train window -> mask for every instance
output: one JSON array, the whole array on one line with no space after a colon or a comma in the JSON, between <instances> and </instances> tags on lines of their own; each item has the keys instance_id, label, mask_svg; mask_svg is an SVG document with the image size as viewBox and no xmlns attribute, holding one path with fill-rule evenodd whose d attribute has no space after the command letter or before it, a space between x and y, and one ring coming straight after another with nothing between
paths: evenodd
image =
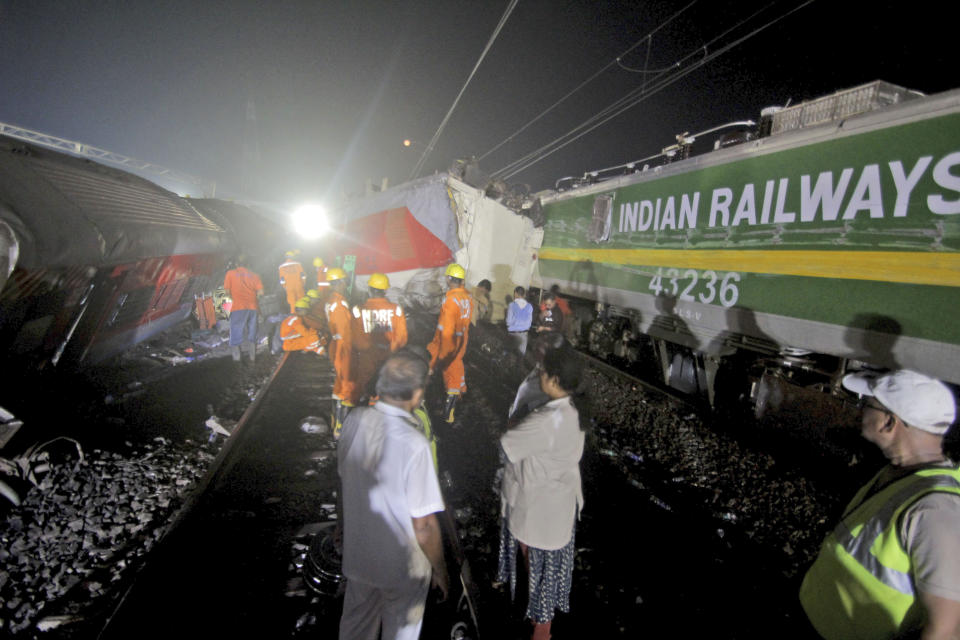
<instances>
[{"instance_id":1,"label":"train window","mask_svg":"<svg viewBox=\"0 0 960 640\"><path fill-rule=\"evenodd\" d=\"M595 243L609 242L610 238L612 220L613 198L612 194L597 196L594 202L591 222L587 234L588 240Z\"/></svg>"}]
</instances>

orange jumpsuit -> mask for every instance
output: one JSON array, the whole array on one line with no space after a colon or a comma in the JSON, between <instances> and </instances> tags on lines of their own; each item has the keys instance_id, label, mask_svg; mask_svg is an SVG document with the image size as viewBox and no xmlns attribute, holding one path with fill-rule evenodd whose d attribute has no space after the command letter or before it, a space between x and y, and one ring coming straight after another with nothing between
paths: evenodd
<instances>
[{"instance_id":1,"label":"orange jumpsuit","mask_svg":"<svg viewBox=\"0 0 960 640\"><path fill-rule=\"evenodd\" d=\"M325 305L325 311L331 338L331 346L328 352L334 367L336 375L333 391L333 396L342 401L352 403L356 402L355 384L352 377L352 314L345 298L339 292L331 291Z\"/></svg>"},{"instance_id":2,"label":"orange jumpsuit","mask_svg":"<svg viewBox=\"0 0 960 640\"><path fill-rule=\"evenodd\" d=\"M427 348L431 356L430 369L442 368L445 387L448 394L458 394L466 391L465 374L462 358L466 350L473 309L473 298L463 287L447 291L442 305L435 334Z\"/></svg>"},{"instance_id":3,"label":"orange jumpsuit","mask_svg":"<svg viewBox=\"0 0 960 640\"><path fill-rule=\"evenodd\" d=\"M406 320L402 308L382 297L369 298L363 305L353 307L353 345L356 355L355 381L357 392L361 394L368 391L373 392L368 386L382 364L390 354L405 346L407 341L407 333Z\"/></svg>"},{"instance_id":4,"label":"orange jumpsuit","mask_svg":"<svg viewBox=\"0 0 960 640\"><path fill-rule=\"evenodd\" d=\"M305 277L302 265L298 262L290 260L280 265L278 269L280 282L287 294L287 300L290 306L290 312L295 314L295 303L305 295L304 282Z\"/></svg>"},{"instance_id":5,"label":"orange jumpsuit","mask_svg":"<svg viewBox=\"0 0 960 640\"><path fill-rule=\"evenodd\" d=\"M284 351L311 351L321 355L324 351L324 341L315 329L308 327L301 316L291 315L284 319L280 328L280 335Z\"/></svg>"}]
</instances>

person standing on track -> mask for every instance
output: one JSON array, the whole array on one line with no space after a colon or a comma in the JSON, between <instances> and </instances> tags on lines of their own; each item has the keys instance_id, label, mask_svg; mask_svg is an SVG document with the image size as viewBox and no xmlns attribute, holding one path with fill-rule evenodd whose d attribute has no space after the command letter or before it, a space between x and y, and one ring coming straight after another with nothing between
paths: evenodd
<instances>
[{"instance_id":1,"label":"person standing on track","mask_svg":"<svg viewBox=\"0 0 960 640\"><path fill-rule=\"evenodd\" d=\"M492 315L492 306L490 296L492 285L488 279L482 279L473 290L474 306L474 311L471 322L475 327L479 321L489 322Z\"/></svg>"},{"instance_id":2,"label":"person standing on track","mask_svg":"<svg viewBox=\"0 0 960 640\"><path fill-rule=\"evenodd\" d=\"M247 269L248 263L247 258L241 254L236 260L236 267L226 272L223 287L232 301L230 316L230 342L232 359L236 362L241 361L241 347L245 342L249 342L248 355L251 363L255 361L259 310L259 297L263 295L263 285L258 275Z\"/></svg>"},{"instance_id":3,"label":"person standing on track","mask_svg":"<svg viewBox=\"0 0 960 640\"><path fill-rule=\"evenodd\" d=\"M543 300L540 306L540 314L535 331L539 334L545 332L551 332L562 333L564 315L557 303L556 293L548 292L543 295Z\"/></svg>"},{"instance_id":4,"label":"person standing on track","mask_svg":"<svg viewBox=\"0 0 960 640\"><path fill-rule=\"evenodd\" d=\"M325 310L331 343L328 352L336 374L332 393L333 403L331 419L331 427L335 438L339 437L344 418L356 401L352 367L352 316L349 305L344 296L347 284L345 272L339 268L332 268L327 270L327 280L330 285Z\"/></svg>"},{"instance_id":5,"label":"person standing on track","mask_svg":"<svg viewBox=\"0 0 960 640\"><path fill-rule=\"evenodd\" d=\"M383 273L373 273L368 280L369 297L365 303L353 308L354 323L352 335L356 358L355 382L358 395L372 398L376 395L369 387L374 381L376 372L389 355L405 346L407 342L407 332L406 319L402 307L387 300L386 291L389 287L389 278Z\"/></svg>"},{"instance_id":6,"label":"person standing on track","mask_svg":"<svg viewBox=\"0 0 960 640\"><path fill-rule=\"evenodd\" d=\"M466 350L473 311L473 298L464 287L465 271L459 264L453 263L446 268L445 273L448 289L443 302L434 336L427 348L431 356L430 367L430 375L438 368L442 371L443 379L447 394L444 410L445 421L453 424L455 407L458 400L466 390L463 356Z\"/></svg>"},{"instance_id":7,"label":"person standing on track","mask_svg":"<svg viewBox=\"0 0 960 640\"><path fill-rule=\"evenodd\" d=\"M496 588L508 582L515 596L519 562L525 562L528 579L526 617L534 623L532 636L533 640L548 640L555 610L568 612L574 560L575 525L584 504L579 464L584 450L585 434L581 426L588 423L580 392L582 366L567 348L547 351L539 372L540 388L549 399L506 431L500 438L502 454L505 459L501 495L502 526Z\"/></svg>"},{"instance_id":8,"label":"person standing on track","mask_svg":"<svg viewBox=\"0 0 960 640\"><path fill-rule=\"evenodd\" d=\"M278 268L279 278L279 282L286 292L288 303L290 307L290 313L295 313L295 303L305 295L305 275L302 265L295 258L298 252L295 250L286 251L285 260Z\"/></svg>"},{"instance_id":9,"label":"person standing on track","mask_svg":"<svg viewBox=\"0 0 960 640\"><path fill-rule=\"evenodd\" d=\"M324 307L325 301L325 296L317 289L311 289L307 291L305 296L308 300L309 306L307 312L304 317L304 321L308 327L312 328L321 333L326 333L327 324Z\"/></svg>"},{"instance_id":10,"label":"person standing on track","mask_svg":"<svg viewBox=\"0 0 960 640\"><path fill-rule=\"evenodd\" d=\"M509 304L506 315L506 327L511 341L521 356L526 354L529 331L532 324L533 310L533 305L528 302L525 297L526 292L523 286L517 286L513 292L514 300Z\"/></svg>"},{"instance_id":11,"label":"person standing on track","mask_svg":"<svg viewBox=\"0 0 960 640\"><path fill-rule=\"evenodd\" d=\"M316 287L321 288L321 289L327 287L325 263L321 257L318 256L313 259L313 265L316 270Z\"/></svg>"},{"instance_id":12,"label":"person standing on track","mask_svg":"<svg viewBox=\"0 0 960 640\"><path fill-rule=\"evenodd\" d=\"M943 450L944 435L957 418L955 394L944 383L914 371L899 370L878 377L866 374L849 374L843 380L843 386L862 397L861 435L881 450L890 463L861 488L845 510L839 525L825 540L818 557L805 576L800 591L800 602L817 632L827 640L914 638L941 640L960 638L960 468Z\"/></svg>"},{"instance_id":13,"label":"person standing on track","mask_svg":"<svg viewBox=\"0 0 960 640\"><path fill-rule=\"evenodd\" d=\"M427 440L417 430L411 411L420 404L426 383L427 363L412 354L400 353L389 356L380 371L376 386L379 399L375 406L356 409L347 417L337 449L338 468L341 484L338 527L342 527L342 569L347 581L339 632L339 640L416 640L420 634L427 597L431 583L438 588L444 601L450 588L438 515L445 508Z\"/></svg>"}]
</instances>

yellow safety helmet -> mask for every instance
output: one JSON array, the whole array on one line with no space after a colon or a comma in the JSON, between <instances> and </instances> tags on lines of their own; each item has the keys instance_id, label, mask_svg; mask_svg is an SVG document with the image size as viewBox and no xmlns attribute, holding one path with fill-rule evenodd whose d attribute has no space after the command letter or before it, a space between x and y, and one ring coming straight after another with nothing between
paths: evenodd
<instances>
[{"instance_id":1,"label":"yellow safety helmet","mask_svg":"<svg viewBox=\"0 0 960 640\"><path fill-rule=\"evenodd\" d=\"M371 275L368 281L368 287L383 290L389 289L389 279L385 274L377 272L372 274Z\"/></svg>"},{"instance_id":2,"label":"yellow safety helmet","mask_svg":"<svg viewBox=\"0 0 960 640\"><path fill-rule=\"evenodd\" d=\"M320 294L318 290L316 289L311 289L306 292L306 296L311 299L315 299L319 298Z\"/></svg>"},{"instance_id":3,"label":"yellow safety helmet","mask_svg":"<svg viewBox=\"0 0 960 640\"><path fill-rule=\"evenodd\" d=\"M285 251L285 255L288 257L292 257L296 256L299 252L298 250L292 250Z\"/></svg>"},{"instance_id":4,"label":"yellow safety helmet","mask_svg":"<svg viewBox=\"0 0 960 640\"><path fill-rule=\"evenodd\" d=\"M311 305L311 301L309 297L305 296L296 301L294 306L298 309L309 309Z\"/></svg>"},{"instance_id":5,"label":"yellow safety helmet","mask_svg":"<svg viewBox=\"0 0 960 640\"><path fill-rule=\"evenodd\" d=\"M346 278L346 274L344 270L340 268L335 267L327 270L327 281L331 282L339 280Z\"/></svg>"},{"instance_id":6,"label":"yellow safety helmet","mask_svg":"<svg viewBox=\"0 0 960 640\"><path fill-rule=\"evenodd\" d=\"M323 267L324 265L323 259L319 257L315 257L313 260L313 266L319 268Z\"/></svg>"},{"instance_id":7,"label":"yellow safety helmet","mask_svg":"<svg viewBox=\"0 0 960 640\"><path fill-rule=\"evenodd\" d=\"M445 274L446 276L451 277L462 280L466 279L465 278L465 272L464 268L460 265L456 263L452 263L446 267Z\"/></svg>"}]
</instances>

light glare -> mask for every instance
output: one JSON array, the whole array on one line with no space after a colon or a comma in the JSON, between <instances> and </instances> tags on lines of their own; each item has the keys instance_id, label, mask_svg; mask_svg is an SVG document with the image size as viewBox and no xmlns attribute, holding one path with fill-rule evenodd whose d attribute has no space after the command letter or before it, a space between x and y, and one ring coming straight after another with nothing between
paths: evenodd
<instances>
[{"instance_id":1,"label":"light glare","mask_svg":"<svg viewBox=\"0 0 960 640\"><path fill-rule=\"evenodd\" d=\"M294 229L302 236L307 239L312 239L319 238L327 232L329 227L325 211L322 206L314 204L308 204L302 206L295 210L292 217Z\"/></svg>"}]
</instances>

